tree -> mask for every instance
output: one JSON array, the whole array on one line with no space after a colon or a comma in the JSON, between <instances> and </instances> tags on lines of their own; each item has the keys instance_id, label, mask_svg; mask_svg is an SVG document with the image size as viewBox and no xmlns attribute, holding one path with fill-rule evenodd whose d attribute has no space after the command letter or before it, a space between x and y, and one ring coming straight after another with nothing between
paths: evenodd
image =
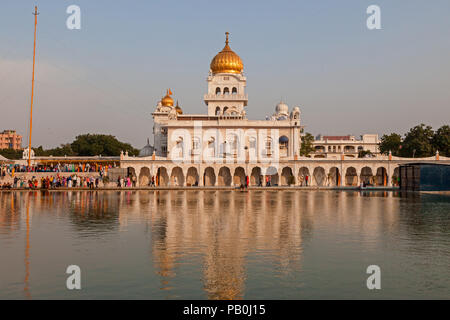
<instances>
[{"instance_id":1,"label":"tree","mask_svg":"<svg viewBox=\"0 0 450 320\"><path fill-rule=\"evenodd\" d=\"M425 124L421 124L414 127L405 135L400 152L400 155L404 157L424 157L433 156L434 152L433 144L434 132L431 126L425 126Z\"/></svg>"},{"instance_id":2,"label":"tree","mask_svg":"<svg viewBox=\"0 0 450 320\"><path fill-rule=\"evenodd\" d=\"M74 151L72 150L71 145L72 144L62 144L60 145L62 146L51 149L44 150L42 146L40 146L37 148L33 148L34 151L36 156L72 156L76 155Z\"/></svg>"},{"instance_id":3,"label":"tree","mask_svg":"<svg viewBox=\"0 0 450 320\"><path fill-rule=\"evenodd\" d=\"M303 137L302 139L300 151L300 155L303 156L309 156L311 152L315 151L314 150L313 146L314 138L310 133L306 133Z\"/></svg>"},{"instance_id":4,"label":"tree","mask_svg":"<svg viewBox=\"0 0 450 320\"><path fill-rule=\"evenodd\" d=\"M358 153L358 158L366 158L364 157L368 156L372 157L373 155L371 151L369 150L360 150Z\"/></svg>"},{"instance_id":5,"label":"tree","mask_svg":"<svg viewBox=\"0 0 450 320\"><path fill-rule=\"evenodd\" d=\"M23 149L18 150L10 149L0 149L0 155L10 160L17 160L22 158L23 150Z\"/></svg>"},{"instance_id":6,"label":"tree","mask_svg":"<svg viewBox=\"0 0 450 320\"><path fill-rule=\"evenodd\" d=\"M139 155L139 150L134 148L129 144L118 141L115 137L111 135L95 134L85 134L77 136L75 140L70 144L71 148L76 155L81 156L93 156L97 155L110 156L119 156L121 151L128 151L129 155Z\"/></svg>"},{"instance_id":7,"label":"tree","mask_svg":"<svg viewBox=\"0 0 450 320\"><path fill-rule=\"evenodd\" d=\"M438 129L435 133L434 137L433 138L433 145L434 151L438 150L440 154L447 157L450 157L450 126L446 125L444 125Z\"/></svg>"},{"instance_id":8,"label":"tree","mask_svg":"<svg viewBox=\"0 0 450 320\"><path fill-rule=\"evenodd\" d=\"M391 133L390 135L383 135L380 142L379 147L381 153L386 155L390 154L389 153L390 150L394 156L399 156L401 147L402 140L400 135L395 133Z\"/></svg>"}]
</instances>

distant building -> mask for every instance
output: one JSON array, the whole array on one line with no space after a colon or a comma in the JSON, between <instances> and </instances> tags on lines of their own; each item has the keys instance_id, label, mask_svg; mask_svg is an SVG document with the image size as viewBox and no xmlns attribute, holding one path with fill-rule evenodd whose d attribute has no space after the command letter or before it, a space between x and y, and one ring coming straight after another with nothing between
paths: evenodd
<instances>
[{"instance_id":1,"label":"distant building","mask_svg":"<svg viewBox=\"0 0 450 320\"><path fill-rule=\"evenodd\" d=\"M315 150L313 154L313 158L327 158L334 155L340 155L342 154L346 157L357 158L360 151L370 151L374 155L379 155L379 139L377 134L363 134L360 139L356 139L355 136L350 135L344 136L317 136L313 144Z\"/></svg>"},{"instance_id":2,"label":"distant building","mask_svg":"<svg viewBox=\"0 0 450 320\"><path fill-rule=\"evenodd\" d=\"M0 135L0 149L11 149L18 150L22 149L22 136L18 134L17 134L15 130L4 130Z\"/></svg>"}]
</instances>

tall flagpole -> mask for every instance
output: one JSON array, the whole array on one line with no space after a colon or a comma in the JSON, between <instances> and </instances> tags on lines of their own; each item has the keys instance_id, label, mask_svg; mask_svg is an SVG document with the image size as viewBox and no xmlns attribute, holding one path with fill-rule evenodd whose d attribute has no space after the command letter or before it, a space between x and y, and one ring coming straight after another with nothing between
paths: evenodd
<instances>
[{"instance_id":1,"label":"tall flagpole","mask_svg":"<svg viewBox=\"0 0 450 320\"><path fill-rule=\"evenodd\" d=\"M34 82L35 76L34 78L35 70L35 61L36 45L36 41L37 21L37 17L38 13L37 10L37 6L35 6L35 12L32 14L35 16L34 33L34 38L33 59L32 80L31 98L30 119L29 141L28 160L28 167L30 167L31 161L31 151L32 131L32 114L33 110L34 90Z\"/></svg>"}]
</instances>

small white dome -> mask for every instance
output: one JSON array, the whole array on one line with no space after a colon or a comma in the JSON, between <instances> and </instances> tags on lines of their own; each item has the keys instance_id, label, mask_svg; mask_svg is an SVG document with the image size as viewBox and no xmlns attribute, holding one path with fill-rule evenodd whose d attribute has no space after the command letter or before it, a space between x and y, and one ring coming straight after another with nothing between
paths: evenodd
<instances>
[{"instance_id":1,"label":"small white dome","mask_svg":"<svg viewBox=\"0 0 450 320\"><path fill-rule=\"evenodd\" d=\"M276 113L280 115L289 115L289 109L288 105L281 101L281 102L277 104L276 109Z\"/></svg>"}]
</instances>

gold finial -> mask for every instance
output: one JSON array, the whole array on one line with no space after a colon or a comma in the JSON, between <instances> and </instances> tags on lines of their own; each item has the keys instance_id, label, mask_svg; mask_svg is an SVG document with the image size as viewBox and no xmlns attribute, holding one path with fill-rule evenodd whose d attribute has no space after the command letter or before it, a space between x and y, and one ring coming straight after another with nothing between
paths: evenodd
<instances>
[{"instance_id":1,"label":"gold finial","mask_svg":"<svg viewBox=\"0 0 450 320\"><path fill-rule=\"evenodd\" d=\"M226 42L225 42L227 46L229 43L229 32L225 32L226 36Z\"/></svg>"}]
</instances>

